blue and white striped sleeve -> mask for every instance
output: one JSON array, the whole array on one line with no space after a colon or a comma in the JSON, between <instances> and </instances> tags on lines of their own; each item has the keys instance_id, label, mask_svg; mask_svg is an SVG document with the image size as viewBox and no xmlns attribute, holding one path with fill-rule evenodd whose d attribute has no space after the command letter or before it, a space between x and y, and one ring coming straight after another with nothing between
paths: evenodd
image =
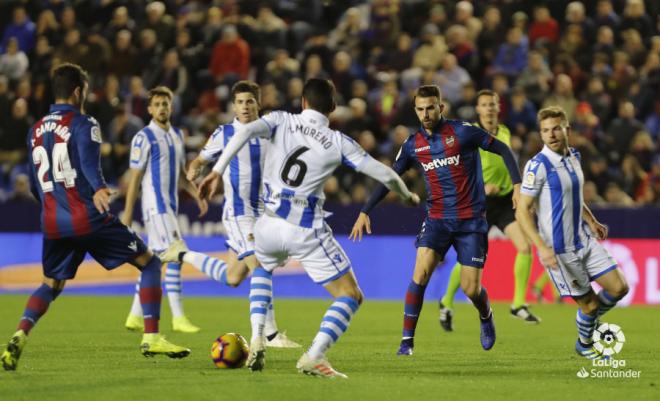
<instances>
[{"instance_id":1,"label":"blue and white striped sleeve","mask_svg":"<svg viewBox=\"0 0 660 401\"><path fill-rule=\"evenodd\" d=\"M205 160L211 162L215 162L220 156L224 148L224 126L220 124L208 139L206 144L200 153L200 157Z\"/></svg>"},{"instance_id":2,"label":"blue and white striped sleeve","mask_svg":"<svg viewBox=\"0 0 660 401\"><path fill-rule=\"evenodd\" d=\"M340 132L341 150L341 160L342 164L347 166L353 169L353 170L360 171L360 167L363 162L368 156L365 150L356 142L351 138L341 133Z\"/></svg>"},{"instance_id":3,"label":"blue and white striped sleeve","mask_svg":"<svg viewBox=\"0 0 660 401\"><path fill-rule=\"evenodd\" d=\"M143 131L139 131L133 138L131 144L131 149L129 163L130 168L134 169L145 170L150 151L150 143Z\"/></svg>"},{"instance_id":4,"label":"blue and white striped sleeve","mask_svg":"<svg viewBox=\"0 0 660 401\"><path fill-rule=\"evenodd\" d=\"M525 166L521 189L521 194L527 195L535 198L539 196L542 187L546 180L547 173L545 167L542 162L541 162L535 158L530 159Z\"/></svg>"}]
</instances>

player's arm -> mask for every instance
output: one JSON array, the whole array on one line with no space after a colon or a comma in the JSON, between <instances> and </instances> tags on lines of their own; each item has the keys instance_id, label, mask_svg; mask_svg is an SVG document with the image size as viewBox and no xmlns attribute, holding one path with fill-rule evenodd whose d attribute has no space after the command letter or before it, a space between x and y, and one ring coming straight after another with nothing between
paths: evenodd
<instances>
[{"instance_id":1,"label":"player's arm","mask_svg":"<svg viewBox=\"0 0 660 401\"><path fill-rule=\"evenodd\" d=\"M187 193L195 200L200 211L198 217L204 216L208 211L208 202L204 199L200 198L196 187L194 183L186 178L182 177L179 181L180 181L180 185L183 190ZM185 173L185 169L184 168L182 172Z\"/></svg>"},{"instance_id":2,"label":"player's arm","mask_svg":"<svg viewBox=\"0 0 660 401\"><path fill-rule=\"evenodd\" d=\"M107 186L102 173L100 159L100 152L102 141L101 131L96 120L88 116L82 116L76 128L80 130L80 134L76 135L76 144L80 161L80 165L83 175L86 180L94 190L93 201L95 206L100 213L109 212L110 197L113 193Z\"/></svg>"},{"instance_id":3,"label":"player's arm","mask_svg":"<svg viewBox=\"0 0 660 401\"><path fill-rule=\"evenodd\" d=\"M217 192L221 177L231 160L246 143L252 139L258 137L269 138L277 126L266 121L266 116L245 125L236 131L225 147L212 170L201 183L198 190L201 198L209 199ZM274 115L280 113L270 113Z\"/></svg>"},{"instance_id":4,"label":"player's arm","mask_svg":"<svg viewBox=\"0 0 660 401\"><path fill-rule=\"evenodd\" d=\"M150 144L143 132L138 132L133 138L131 144L131 149L129 161L129 179L125 202L124 211L121 220L124 225L130 227L132 223L135 203L140 191L140 186L146 169L150 151Z\"/></svg>"},{"instance_id":5,"label":"player's arm","mask_svg":"<svg viewBox=\"0 0 660 401\"><path fill-rule=\"evenodd\" d=\"M599 222L595 217L589 207L585 204L583 204L583 217L598 240L602 240L606 239L608 235L609 230L607 226Z\"/></svg>"},{"instance_id":6,"label":"player's arm","mask_svg":"<svg viewBox=\"0 0 660 401\"><path fill-rule=\"evenodd\" d=\"M213 162L216 162L224 148L224 136L223 127L221 124L211 135L205 145L200 152L200 153L190 164L186 173L186 176L189 181L193 182L200 176L203 167Z\"/></svg>"}]
</instances>

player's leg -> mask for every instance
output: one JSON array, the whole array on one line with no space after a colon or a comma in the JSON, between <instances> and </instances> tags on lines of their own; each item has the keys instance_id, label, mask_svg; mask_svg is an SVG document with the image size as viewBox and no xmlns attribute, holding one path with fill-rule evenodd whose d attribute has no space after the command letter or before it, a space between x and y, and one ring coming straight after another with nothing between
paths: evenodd
<instances>
[{"instance_id":1,"label":"player's leg","mask_svg":"<svg viewBox=\"0 0 660 401\"><path fill-rule=\"evenodd\" d=\"M141 277L138 277L135 284L135 290L130 310L125 322L125 328L132 331L143 331L144 328L142 308L140 300L140 287Z\"/></svg>"},{"instance_id":2,"label":"player's leg","mask_svg":"<svg viewBox=\"0 0 660 401\"><path fill-rule=\"evenodd\" d=\"M414 340L415 332L419 317L422 309L426 287L436 266L442 261L444 254L439 253L433 249L425 246L418 246L413 276L407 288L404 304L404 313L402 338L397 355L412 355L414 346Z\"/></svg>"},{"instance_id":3,"label":"player's leg","mask_svg":"<svg viewBox=\"0 0 660 401\"><path fill-rule=\"evenodd\" d=\"M114 218L100 229L91 234L76 238L78 248L87 250L106 270L111 270L125 263L129 263L137 267L141 271L140 288L140 297L144 318L144 333L141 344L141 351L143 355L148 356L163 354L173 358L181 358L189 355L189 349L172 344L165 340L159 332L159 324L162 293L161 282L161 260L151 252L143 241L132 230L120 223L118 219Z\"/></svg>"},{"instance_id":4,"label":"player's leg","mask_svg":"<svg viewBox=\"0 0 660 401\"><path fill-rule=\"evenodd\" d=\"M512 241L517 251L514 266L514 297L510 312L513 316L521 319L527 323L538 324L542 320L530 312L528 306L525 301L528 287L532 264L531 245L517 222L513 221L505 227L504 232Z\"/></svg>"},{"instance_id":5,"label":"player's leg","mask_svg":"<svg viewBox=\"0 0 660 401\"><path fill-rule=\"evenodd\" d=\"M600 243L590 238L586 244L588 252L588 258L586 262L588 275L592 281L596 281L602 288L598 293L599 305L597 314L599 318L615 306L630 290L624 275L618 267L617 263Z\"/></svg>"},{"instance_id":6,"label":"player's leg","mask_svg":"<svg viewBox=\"0 0 660 401\"><path fill-rule=\"evenodd\" d=\"M66 281L74 277L80 264L84 259L85 251L78 249L71 238L53 239L54 240L43 238L43 244L42 265L44 277L41 286L35 290L28 300L26 306L15 333L11 337L0 359L5 370L15 370L29 334L38 321L47 311L51 303L56 299L63 289Z\"/></svg>"},{"instance_id":7,"label":"player's leg","mask_svg":"<svg viewBox=\"0 0 660 401\"><path fill-rule=\"evenodd\" d=\"M586 294L579 296L572 296L578 306L576 317L576 324L578 332L578 339L576 342L576 352L583 357L590 359L598 359L602 357L593 346L593 334L598 321L597 316L599 304L598 297L590 287Z\"/></svg>"},{"instance_id":8,"label":"player's leg","mask_svg":"<svg viewBox=\"0 0 660 401\"><path fill-rule=\"evenodd\" d=\"M479 232L455 233L453 244L456 250L458 262L462 264L461 277L461 286L464 293L472 302L479 314L481 331L480 336L481 344L484 350L490 350L494 345L496 338L492 307L491 308L486 288L481 285L481 280L487 253L488 245L487 234Z\"/></svg>"},{"instance_id":9,"label":"player's leg","mask_svg":"<svg viewBox=\"0 0 660 401\"><path fill-rule=\"evenodd\" d=\"M39 320L48 310L50 303L54 301L63 289L66 281L53 279L44 277L42 285L36 290L32 294L29 298L22 316L20 320L16 331L9 340L5 349L0 357L4 370L15 370L24 347L25 347L29 333Z\"/></svg>"},{"instance_id":10,"label":"player's leg","mask_svg":"<svg viewBox=\"0 0 660 401\"><path fill-rule=\"evenodd\" d=\"M348 378L345 374L339 372L332 367L325 356L327 352L347 330L353 317L358 310L364 298L351 268L348 267L341 276L323 285L335 300L327 310L323 317L320 328L315 337L309 349L301 356L296 365L297 369L302 373L317 376L331 378L337 377L342 378Z\"/></svg>"},{"instance_id":11,"label":"player's leg","mask_svg":"<svg viewBox=\"0 0 660 401\"><path fill-rule=\"evenodd\" d=\"M439 303L439 321L441 326L444 330L449 332L453 331L453 304L456 293L460 287L461 267L460 263L456 263L452 269L445 292Z\"/></svg>"}]
</instances>

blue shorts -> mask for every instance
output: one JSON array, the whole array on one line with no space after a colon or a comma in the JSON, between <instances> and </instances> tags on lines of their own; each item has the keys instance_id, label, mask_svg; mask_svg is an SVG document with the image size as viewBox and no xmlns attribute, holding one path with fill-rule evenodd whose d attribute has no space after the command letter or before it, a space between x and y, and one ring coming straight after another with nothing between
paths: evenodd
<instances>
[{"instance_id":1,"label":"blue shorts","mask_svg":"<svg viewBox=\"0 0 660 401\"><path fill-rule=\"evenodd\" d=\"M49 278L60 280L73 279L87 252L106 269L110 270L134 259L148 250L146 245L139 236L120 222L117 218L113 217L111 221L105 224L99 229L87 235L43 240L43 254L42 259L44 275Z\"/></svg>"},{"instance_id":2,"label":"blue shorts","mask_svg":"<svg viewBox=\"0 0 660 401\"><path fill-rule=\"evenodd\" d=\"M424 222L420 232L417 237L415 245L417 248L422 247L430 248L434 250L444 258L450 246L454 246L457 254L457 260L461 265L479 268L483 268L486 260L488 245L488 240L487 235L488 225L485 218L480 218L464 220L456 219L432 219L427 217Z\"/></svg>"}]
</instances>

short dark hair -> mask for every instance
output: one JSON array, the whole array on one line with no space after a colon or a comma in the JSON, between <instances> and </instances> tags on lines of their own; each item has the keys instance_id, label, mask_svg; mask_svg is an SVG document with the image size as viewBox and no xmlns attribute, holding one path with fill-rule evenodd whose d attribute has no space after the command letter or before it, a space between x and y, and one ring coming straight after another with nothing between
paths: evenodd
<instances>
[{"instance_id":1,"label":"short dark hair","mask_svg":"<svg viewBox=\"0 0 660 401\"><path fill-rule=\"evenodd\" d=\"M149 90L147 95L148 99L148 105L150 105L153 98L157 96L167 97L171 102L174 96L172 90L165 86L158 86Z\"/></svg>"},{"instance_id":2,"label":"short dark hair","mask_svg":"<svg viewBox=\"0 0 660 401\"><path fill-rule=\"evenodd\" d=\"M497 97L499 100L499 96L495 91L488 89L483 89L479 91L478 91L475 98L475 103L479 104L478 103L479 99L481 96L486 96Z\"/></svg>"},{"instance_id":3,"label":"short dark hair","mask_svg":"<svg viewBox=\"0 0 660 401\"><path fill-rule=\"evenodd\" d=\"M307 102L311 108L325 114L331 113L335 108L335 103L334 98L335 88L331 81L325 79L311 78L304 84L302 96Z\"/></svg>"},{"instance_id":4,"label":"short dark hair","mask_svg":"<svg viewBox=\"0 0 660 401\"><path fill-rule=\"evenodd\" d=\"M231 91L231 102L234 102L237 94L242 93L251 93L259 104L260 102L260 93L261 93L259 85L253 82L245 80L242 80L237 82L232 86Z\"/></svg>"},{"instance_id":5,"label":"short dark hair","mask_svg":"<svg viewBox=\"0 0 660 401\"><path fill-rule=\"evenodd\" d=\"M71 97L77 87L83 89L86 82L88 82L88 73L78 65L70 63L64 63L55 68L52 73L52 88L55 99L67 99Z\"/></svg>"},{"instance_id":6,"label":"short dark hair","mask_svg":"<svg viewBox=\"0 0 660 401\"><path fill-rule=\"evenodd\" d=\"M437 97L440 102L442 97L440 88L436 85L424 85L417 88L413 96L413 105L414 105L417 97L427 98L430 97Z\"/></svg>"}]
</instances>

